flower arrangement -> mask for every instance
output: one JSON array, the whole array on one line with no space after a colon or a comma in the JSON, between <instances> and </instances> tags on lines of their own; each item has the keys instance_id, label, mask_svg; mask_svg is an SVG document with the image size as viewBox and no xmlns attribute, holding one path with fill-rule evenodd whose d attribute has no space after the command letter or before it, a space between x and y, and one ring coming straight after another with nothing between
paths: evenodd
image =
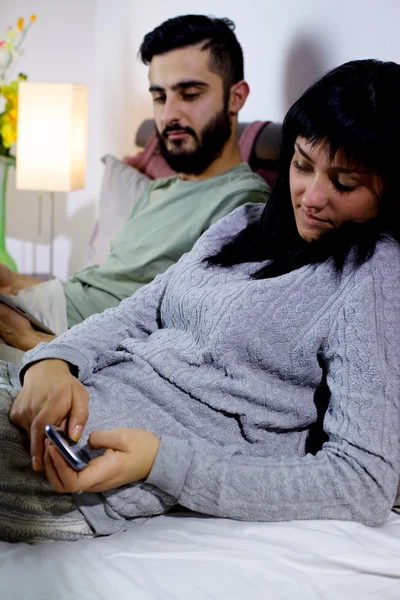
<instances>
[{"instance_id":1,"label":"flower arrangement","mask_svg":"<svg viewBox=\"0 0 400 600\"><path fill-rule=\"evenodd\" d=\"M7 75L12 65L22 53L22 46L29 29L36 20L36 16L32 15L26 24L24 18L19 18L15 27L9 27L3 40L0 40L0 99L4 100L3 112L0 112L0 156L7 156L11 157L11 148L17 138L18 102L18 90L19 82L26 79L25 75L20 73L17 78L7 83Z\"/></svg>"},{"instance_id":2,"label":"flower arrangement","mask_svg":"<svg viewBox=\"0 0 400 600\"><path fill-rule=\"evenodd\" d=\"M12 271L17 271L17 266L14 260L7 252L5 234L6 236L6 198L8 174L9 169L15 165L16 159L11 153L11 148L17 138L18 104L18 89L20 81L27 78L21 72L16 79L7 82L7 76L11 67L22 53L22 46L29 29L36 20L36 16L32 15L26 25L24 18L19 18L15 27L9 27L4 39L0 39L0 103L0 137L0 263L6 264Z\"/></svg>"}]
</instances>

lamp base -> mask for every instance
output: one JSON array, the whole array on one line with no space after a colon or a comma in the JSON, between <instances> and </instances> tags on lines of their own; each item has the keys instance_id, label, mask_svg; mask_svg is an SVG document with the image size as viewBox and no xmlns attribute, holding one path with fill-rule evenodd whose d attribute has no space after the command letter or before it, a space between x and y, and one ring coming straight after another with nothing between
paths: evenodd
<instances>
[{"instance_id":1,"label":"lamp base","mask_svg":"<svg viewBox=\"0 0 400 600\"><path fill-rule=\"evenodd\" d=\"M15 166L15 157L0 155L0 262L8 266L13 271L17 272L18 270L15 262L6 250L5 232L6 212L6 198L8 174L10 168Z\"/></svg>"}]
</instances>

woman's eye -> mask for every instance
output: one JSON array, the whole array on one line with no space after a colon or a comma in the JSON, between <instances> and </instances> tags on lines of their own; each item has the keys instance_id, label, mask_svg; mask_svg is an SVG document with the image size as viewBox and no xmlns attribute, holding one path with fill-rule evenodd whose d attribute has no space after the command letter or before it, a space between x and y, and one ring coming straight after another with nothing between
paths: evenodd
<instances>
[{"instance_id":1,"label":"woman's eye","mask_svg":"<svg viewBox=\"0 0 400 600\"><path fill-rule=\"evenodd\" d=\"M296 160L293 161L293 166L298 170L304 172L309 172L312 170L310 166L301 164Z\"/></svg>"},{"instance_id":2,"label":"woman's eye","mask_svg":"<svg viewBox=\"0 0 400 600\"><path fill-rule=\"evenodd\" d=\"M334 184L335 189L339 192L342 193L350 193L354 191L357 187L357 185L345 185L338 181L335 181Z\"/></svg>"}]
</instances>

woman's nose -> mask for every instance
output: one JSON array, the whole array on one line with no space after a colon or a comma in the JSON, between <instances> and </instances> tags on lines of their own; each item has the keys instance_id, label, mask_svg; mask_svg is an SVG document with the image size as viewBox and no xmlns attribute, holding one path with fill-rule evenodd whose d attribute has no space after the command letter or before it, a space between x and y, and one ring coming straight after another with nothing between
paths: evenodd
<instances>
[{"instance_id":1,"label":"woman's nose","mask_svg":"<svg viewBox=\"0 0 400 600\"><path fill-rule=\"evenodd\" d=\"M324 209L329 201L329 187L328 183L323 181L318 175L309 181L303 193L301 202L304 208L305 208L312 213L316 213Z\"/></svg>"}]
</instances>

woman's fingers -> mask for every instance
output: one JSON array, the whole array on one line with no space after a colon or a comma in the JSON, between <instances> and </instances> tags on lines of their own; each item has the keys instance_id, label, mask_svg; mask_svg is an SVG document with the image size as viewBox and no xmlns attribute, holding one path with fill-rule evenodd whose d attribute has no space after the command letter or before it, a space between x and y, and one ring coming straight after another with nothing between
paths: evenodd
<instances>
[{"instance_id":1,"label":"woman's fingers","mask_svg":"<svg viewBox=\"0 0 400 600\"><path fill-rule=\"evenodd\" d=\"M85 387L78 381L74 387L72 396L71 407L69 418L68 429L69 436L76 442L80 439L83 430L86 424L89 415L88 408L89 394Z\"/></svg>"},{"instance_id":2,"label":"woman's fingers","mask_svg":"<svg viewBox=\"0 0 400 600\"><path fill-rule=\"evenodd\" d=\"M64 492L62 484L58 476L57 470L55 469L52 458L51 453L49 449L50 444L46 444L46 448L44 454L43 461L43 465L45 472L47 478L54 491L58 493L62 493Z\"/></svg>"},{"instance_id":3,"label":"woman's fingers","mask_svg":"<svg viewBox=\"0 0 400 600\"><path fill-rule=\"evenodd\" d=\"M25 373L23 389L15 401L10 412L10 417L13 422L27 431L31 440L31 452L33 469L38 471L42 467L44 455L45 427L48 424L59 426L67 420L68 424L68 431L71 438L77 441L80 437L88 418L88 402L89 394L82 384L71 374L68 363L55 359L49 359L33 364Z\"/></svg>"},{"instance_id":4,"label":"woman's fingers","mask_svg":"<svg viewBox=\"0 0 400 600\"><path fill-rule=\"evenodd\" d=\"M76 471L71 468L54 445L50 443L45 454L45 461L46 474L54 490L60 493L77 493L81 491L96 492L103 491L109 489L118 485L116 477L118 473L118 460L113 451L107 451L103 456L93 459L85 469L81 471Z\"/></svg>"},{"instance_id":5,"label":"woman's fingers","mask_svg":"<svg viewBox=\"0 0 400 600\"><path fill-rule=\"evenodd\" d=\"M90 434L88 442L91 447L95 449L102 448L110 448L115 450L126 451L129 445L129 437L132 430L128 429L111 429L109 430L98 430L94 431Z\"/></svg>"},{"instance_id":6,"label":"woman's fingers","mask_svg":"<svg viewBox=\"0 0 400 600\"><path fill-rule=\"evenodd\" d=\"M59 426L68 414L70 405L70 399L68 393L60 394L56 403L54 398L49 398L32 422L30 430L30 445L33 470L39 470L42 466L43 461L45 438L45 426L48 424Z\"/></svg>"},{"instance_id":7,"label":"woman's fingers","mask_svg":"<svg viewBox=\"0 0 400 600\"><path fill-rule=\"evenodd\" d=\"M102 492L119 486L120 466L121 453L120 452L109 449L101 456L91 460L88 466L84 470L79 473L79 479L80 489L91 492Z\"/></svg>"},{"instance_id":8,"label":"woman's fingers","mask_svg":"<svg viewBox=\"0 0 400 600\"><path fill-rule=\"evenodd\" d=\"M132 428L120 428L122 429L106 430L92 432L89 438L89 445L95 448L108 448L105 455L113 449L118 460L118 477L113 480L113 482L117 481L117 485L121 485L143 479L146 479L151 470L159 448L160 442L159 438L153 433L147 430Z\"/></svg>"},{"instance_id":9,"label":"woman's fingers","mask_svg":"<svg viewBox=\"0 0 400 600\"><path fill-rule=\"evenodd\" d=\"M101 492L146 478L151 471L159 446L160 441L156 435L145 429L122 429L98 431L92 433L90 437L90 445L95 448L106 448L103 455L90 461L86 468L78 472L72 469L54 446L49 443L48 452L51 459L51 465L46 461L46 472L55 490L67 493L76 493L80 491Z\"/></svg>"},{"instance_id":10,"label":"woman's fingers","mask_svg":"<svg viewBox=\"0 0 400 600\"><path fill-rule=\"evenodd\" d=\"M23 389L18 395L13 404L11 408L10 414L10 418L13 423L18 426L24 429L28 434L30 431L30 427L32 419L31 416L32 412L30 403L26 393Z\"/></svg>"},{"instance_id":11,"label":"woman's fingers","mask_svg":"<svg viewBox=\"0 0 400 600\"><path fill-rule=\"evenodd\" d=\"M50 424L60 426L68 416L69 422L68 429L72 438L77 441L81 434L88 418L88 393L82 384L70 375L65 386L56 388L45 403L33 422L30 429L31 441L31 449L32 463L34 470L40 469L42 464L45 436L45 425ZM74 438L70 433L75 432Z\"/></svg>"}]
</instances>

